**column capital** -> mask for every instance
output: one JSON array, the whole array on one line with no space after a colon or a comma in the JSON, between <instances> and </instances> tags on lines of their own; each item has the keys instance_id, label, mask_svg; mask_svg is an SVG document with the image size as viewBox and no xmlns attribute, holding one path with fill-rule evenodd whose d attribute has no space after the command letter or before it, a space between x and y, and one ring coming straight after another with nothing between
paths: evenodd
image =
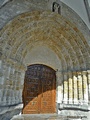
<instances>
[{"instance_id":1,"label":"column capital","mask_svg":"<svg viewBox=\"0 0 90 120\"><path fill-rule=\"evenodd\" d=\"M25 71L27 70L27 66L21 65L20 68L20 70Z\"/></svg>"},{"instance_id":2,"label":"column capital","mask_svg":"<svg viewBox=\"0 0 90 120\"><path fill-rule=\"evenodd\" d=\"M77 76L77 72L75 71L73 71L72 74L76 76Z\"/></svg>"},{"instance_id":3,"label":"column capital","mask_svg":"<svg viewBox=\"0 0 90 120\"><path fill-rule=\"evenodd\" d=\"M87 73L90 74L90 70L87 70Z\"/></svg>"},{"instance_id":4,"label":"column capital","mask_svg":"<svg viewBox=\"0 0 90 120\"><path fill-rule=\"evenodd\" d=\"M82 71L82 75L86 75L87 73L87 71Z\"/></svg>"},{"instance_id":5,"label":"column capital","mask_svg":"<svg viewBox=\"0 0 90 120\"><path fill-rule=\"evenodd\" d=\"M77 75L81 75L83 73L81 71L77 71Z\"/></svg>"},{"instance_id":6,"label":"column capital","mask_svg":"<svg viewBox=\"0 0 90 120\"><path fill-rule=\"evenodd\" d=\"M68 76L67 72L63 72L64 81L68 80L67 79L67 74Z\"/></svg>"},{"instance_id":7,"label":"column capital","mask_svg":"<svg viewBox=\"0 0 90 120\"><path fill-rule=\"evenodd\" d=\"M69 78L72 78L72 71L68 71L67 73L68 73Z\"/></svg>"},{"instance_id":8,"label":"column capital","mask_svg":"<svg viewBox=\"0 0 90 120\"><path fill-rule=\"evenodd\" d=\"M62 84L63 78L62 72L58 70L56 72L56 78L59 85Z\"/></svg>"}]
</instances>

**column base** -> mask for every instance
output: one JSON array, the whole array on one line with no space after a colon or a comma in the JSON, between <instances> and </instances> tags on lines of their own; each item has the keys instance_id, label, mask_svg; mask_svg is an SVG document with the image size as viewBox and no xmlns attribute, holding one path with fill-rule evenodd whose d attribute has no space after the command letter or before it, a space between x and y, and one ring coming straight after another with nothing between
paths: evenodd
<instances>
[{"instance_id":1,"label":"column base","mask_svg":"<svg viewBox=\"0 0 90 120\"><path fill-rule=\"evenodd\" d=\"M72 110L79 110L86 111L90 111L90 109L89 105L83 104L70 104L58 103L58 109L61 110L67 109Z\"/></svg>"}]
</instances>

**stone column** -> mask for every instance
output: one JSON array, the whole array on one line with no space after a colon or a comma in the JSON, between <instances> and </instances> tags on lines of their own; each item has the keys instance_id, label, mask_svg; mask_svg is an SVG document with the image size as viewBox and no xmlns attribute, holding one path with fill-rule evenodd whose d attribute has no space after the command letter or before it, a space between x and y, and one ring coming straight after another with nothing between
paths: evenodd
<instances>
[{"instance_id":1,"label":"stone column","mask_svg":"<svg viewBox=\"0 0 90 120\"><path fill-rule=\"evenodd\" d=\"M69 88L69 104L72 104L73 102L73 85L72 76L72 72L69 72L68 75L69 78L68 79L69 84L68 82Z\"/></svg>"},{"instance_id":2,"label":"stone column","mask_svg":"<svg viewBox=\"0 0 90 120\"><path fill-rule=\"evenodd\" d=\"M77 76L76 72L73 72L73 87L74 91L73 89L74 96L73 94L74 100L74 104L78 104L78 97L77 84Z\"/></svg>"},{"instance_id":3,"label":"stone column","mask_svg":"<svg viewBox=\"0 0 90 120\"><path fill-rule=\"evenodd\" d=\"M2 64L2 60L0 60L0 102L1 104L2 96L2 92L3 86L2 88L3 84L3 75Z\"/></svg>"},{"instance_id":4,"label":"stone column","mask_svg":"<svg viewBox=\"0 0 90 120\"><path fill-rule=\"evenodd\" d=\"M8 70L9 66L6 64L8 63L5 63L4 68L5 72L4 73L6 80L8 78L9 68Z\"/></svg>"},{"instance_id":5,"label":"stone column","mask_svg":"<svg viewBox=\"0 0 90 120\"><path fill-rule=\"evenodd\" d=\"M2 92L3 90L2 97L2 105L6 105L6 98L7 90L7 86L6 75L7 69L6 64L3 60L2 65L2 69L1 67L3 74L2 79L3 85Z\"/></svg>"},{"instance_id":6,"label":"stone column","mask_svg":"<svg viewBox=\"0 0 90 120\"><path fill-rule=\"evenodd\" d=\"M19 103L19 94L18 96L19 92L19 86L18 73L18 69L15 68L15 74L14 72L15 78L15 86L14 84L15 88L15 102L16 104Z\"/></svg>"},{"instance_id":7,"label":"stone column","mask_svg":"<svg viewBox=\"0 0 90 120\"><path fill-rule=\"evenodd\" d=\"M4 84L3 95L3 105L7 105L8 103L8 88L7 84L8 83Z\"/></svg>"},{"instance_id":8,"label":"stone column","mask_svg":"<svg viewBox=\"0 0 90 120\"><path fill-rule=\"evenodd\" d=\"M68 102L68 84L67 77L67 73L64 73L64 100L63 101L66 105Z\"/></svg>"},{"instance_id":9,"label":"stone column","mask_svg":"<svg viewBox=\"0 0 90 120\"><path fill-rule=\"evenodd\" d=\"M82 82L82 76L81 72L77 72L78 85L78 98L79 104L82 104L83 100L83 95Z\"/></svg>"},{"instance_id":10,"label":"stone column","mask_svg":"<svg viewBox=\"0 0 90 120\"><path fill-rule=\"evenodd\" d=\"M9 97L8 95L9 101L8 100L9 104L14 104L13 100L14 102L14 97L13 93L14 89L14 79L15 81L14 77L15 78L14 74L15 68L14 70L14 65L12 64L11 63L8 69L8 73L9 81L9 86L10 86L8 91L9 93Z\"/></svg>"},{"instance_id":11,"label":"stone column","mask_svg":"<svg viewBox=\"0 0 90 120\"><path fill-rule=\"evenodd\" d=\"M56 74L57 86L57 103L62 103L63 99L63 82L62 73L58 70L57 72L56 70Z\"/></svg>"},{"instance_id":12,"label":"stone column","mask_svg":"<svg viewBox=\"0 0 90 120\"><path fill-rule=\"evenodd\" d=\"M20 75L21 82L20 95L20 101L22 102L23 101L22 96L22 94L24 86L24 80L25 74L25 70L24 70L22 71L21 72L21 77Z\"/></svg>"},{"instance_id":13,"label":"stone column","mask_svg":"<svg viewBox=\"0 0 90 120\"><path fill-rule=\"evenodd\" d=\"M88 101L90 105L90 70L86 71L88 72Z\"/></svg>"},{"instance_id":14,"label":"stone column","mask_svg":"<svg viewBox=\"0 0 90 120\"><path fill-rule=\"evenodd\" d=\"M2 67L2 60L0 60L0 70Z\"/></svg>"},{"instance_id":15,"label":"stone column","mask_svg":"<svg viewBox=\"0 0 90 120\"><path fill-rule=\"evenodd\" d=\"M11 68L12 67L8 66L8 71L7 78L9 78L10 74Z\"/></svg>"},{"instance_id":16,"label":"stone column","mask_svg":"<svg viewBox=\"0 0 90 120\"><path fill-rule=\"evenodd\" d=\"M88 87L87 82L88 84L87 79L87 71L83 71L82 73L83 79L83 92L84 104L88 104Z\"/></svg>"},{"instance_id":17,"label":"stone column","mask_svg":"<svg viewBox=\"0 0 90 120\"><path fill-rule=\"evenodd\" d=\"M2 97L2 89L0 89L0 103L1 105ZM1 86L1 85L0 84L0 86Z\"/></svg>"},{"instance_id":18,"label":"stone column","mask_svg":"<svg viewBox=\"0 0 90 120\"><path fill-rule=\"evenodd\" d=\"M23 87L22 87L24 83L25 72L23 73L22 71L20 72L19 70L18 75L18 91L19 99L19 103L22 102L22 97ZM23 77L22 78L22 74L24 74Z\"/></svg>"},{"instance_id":19,"label":"stone column","mask_svg":"<svg viewBox=\"0 0 90 120\"><path fill-rule=\"evenodd\" d=\"M0 64L0 104L2 100L2 92L4 80L3 79L3 71L1 67L1 61Z\"/></svg>"}]
</instances>

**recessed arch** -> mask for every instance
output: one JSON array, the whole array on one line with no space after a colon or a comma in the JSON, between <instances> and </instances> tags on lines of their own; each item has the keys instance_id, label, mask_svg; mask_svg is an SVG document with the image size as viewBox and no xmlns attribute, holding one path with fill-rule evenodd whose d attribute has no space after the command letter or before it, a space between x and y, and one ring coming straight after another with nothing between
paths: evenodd
<instances>
[{"instance_id":1,"label":"recessed arch","mask_svg":"<svg viewBox=\"0 0 90 120\"><path fill-rule=\"evenodd\" d=\"M71 70L75 69L76 70L89 68L89 63L87 60L89 56L90 52L89 51L89 47L86 41L83 36L80 32L75 26L75 25L71 23L61 16L55 13L47 12L38 12L34 11L36 12L30 12L22 14L17 17L6 25L6 27L1 30L1 36L4 36L2 39L3 40L2 44L4 53L7 57L7 52L11 54L8 55L8 57L12 57L10 58L15 59L23 62L23 59L27 53L28 49L30 46L30 44L32 48L37 42L42 43L42 45L46 44L47 45L51 48L54 49L55 47L61 52L56 52L57 56L61 56L58 54L62 53L64 58L60 57L60 59L64 59L67 64L66 70L70 69ZM69 58L70 56L70 58L67 62L67 57ZM5 40L5 35L7 39L8 40ZM66 50L63 49L65 48ZM17 26L16 24L17 22ZM3 35L2 33L3 31ZM62 61L64 60L60 60ZM63 22L60 22L61 21Z\"/></svg>"},{"instance_id":2,"label":"recessed arch","mask_svg":"<svg viewBox=\"0 0 90 120\"><path fill-rule=\"evenodd\" d=\"M23 11L20 8L20 13L18 13L18 10L14 10L14 15L10 15L10 10L13 8L8 8L8 4L12 6L14 5L13 0L13 5L8 3L6 10L7 8L10 16L7 17L5 16L5 24L1 19L1 23L4 27L0 32L0 76L1 85L0 83L1 89L0 95L1 104L4 105L15 105L21 102L22 102L22 95L23 83L25 72L26 69L28 64L43 64L48 66L54 69L54 70L58 69L56 73L57 73L57 91L58 97L56 101L57 104L61 102L71 104L73 103L78 104L80 98L83 105L85 99L88 106L88 101L89 92L87 93L89 89L87 82L89 78L89 73L86 69L90 69L90 56L89 33L86 26L85 26L83 21L71 10L67 7L63 6L63 4L61 4L62 7L61 14L53 13L49 11L45 11L39 10L43 8L42 7L40 3L40 9L36 7L35 9L41 11L35 11L31 10L32 8L28 9L32 11L30 12L24 13L26 11L22 5ZM78 92L76 95L77 88L76 89L73 83L73 87L70 83L74 82L77 87L77 80L81 80L82 87L80 88L84 87L88 89L84 91L78 88ZM46 3L43 9L43 10L47 10ZM78 94L81 90L82 92L82 96L78 95ZM40 54L38 53L42 54L40 58L36 57ZM5 15L4 13L0 18L4 18L3 15ZM73 93L73 97L69 96ZM7 22L9 23L5 26L4 26ZM45 53L43 55L43 53L45 49ZM23 13L24 14L20 14L22 11ZM32 4L30 1L30 5ZM38 47L40 47L39 51ZM80 71L79 73L76 71ZM74 87L74 91L72 88ZM77 102L74 100L75 98ZM47 53L48 50L48 55ZM32 54L34 53L35 55Z\"/></svg>"}]
</instances>

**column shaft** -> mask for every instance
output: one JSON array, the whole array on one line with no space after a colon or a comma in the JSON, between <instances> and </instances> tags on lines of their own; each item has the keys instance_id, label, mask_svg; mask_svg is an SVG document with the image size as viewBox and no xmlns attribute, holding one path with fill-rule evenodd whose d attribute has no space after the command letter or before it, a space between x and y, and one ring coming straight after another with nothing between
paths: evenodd
<instances>
[{"instance_id":1,"label":"column shaft","mask_svg":"<svg viewBox=\"0 0 90 120\"><path fill-rule=\"evenodd\" d=\"M88 101L90 105L90 70L86 71L88 72Z\"/></svg>"},{"instance_id":2,"label":"column shaft","mask_svg":"<svg viewBox=\"0 0 90 120\"><path fill-rule=\"evenodd\" d=\"M78 97L77 84L77 77L76 72L73 72L73 89L74 89L73 93L74 95L73 96L74 100L74 104L78 104Z\"/></svg>"},{"instance_id":3,"label":"column shaft","mask_svg":"<svg viewBox=\"0 0 90 120\"><path fill-rule=\"evenodd\" d=\"M67 78L67 73L65 73L67 72L63 73L63 80L64 78L63 83L63 103L67 104L68 102L68 91Z\"/></svg>"},{"instance_id":4,"label":"column shaft","mask_svg":"<svg viewBox=\"0 0 90 120\"><path fill-rule=\"evenodd\" d=\"M79 103L80 105L83 101L83 95L82 82L82 77L81 72L76 73L78 74L78 78L77 76L78 80L78 97Z\"/></svg>"},{"instance_id":5,"label":"column shaft","mask_svg":"<svg viewBox=\"0 0 90 120\"><path fill-rule=\"evenodd\" d=\"M68 75L69 78L68 79L69 85L68 83L69 91L69 103L72 104L73 102L73 85L72 76L72 72L69 72Z\"/></svg>"},{"instance_id":6,"label":"column shaft","mask_svg":"<svg viewBox=\"0 0 90 120\"><path fill-rule=\"evenodd\" d=\"M87 79L87 71L83 71L82 73L83 77L83 92L84 104L88 104L88 86L87 82L88 84Z\"/></svg>"}]
</instances>

